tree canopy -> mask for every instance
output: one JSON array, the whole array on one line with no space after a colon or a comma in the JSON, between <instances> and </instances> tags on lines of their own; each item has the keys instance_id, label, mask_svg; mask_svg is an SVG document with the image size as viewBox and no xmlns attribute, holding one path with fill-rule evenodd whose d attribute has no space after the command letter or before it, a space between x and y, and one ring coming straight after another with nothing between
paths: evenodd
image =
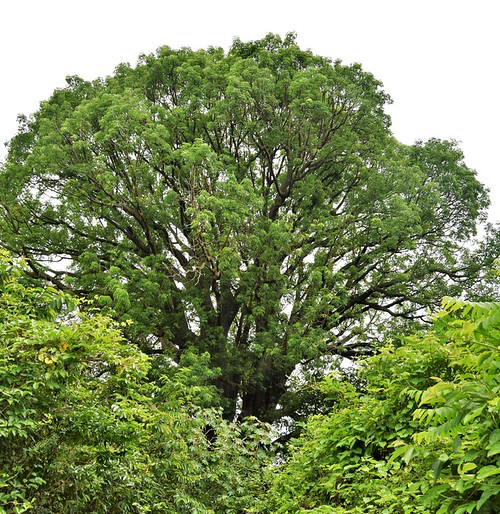
<instances>
[{"instance_id":1,"label":"tree canopy","mask_svg":"<svg viewBox=\"0 0 500 514\"><path fill-rule=\"evenodd\" d=\"M0 242L12 254L25 256L32 276L50 280L55 287L85 297L99 297L101 307L112 309L117 319L134 321L123 332L150 355L162 354L180 364L190 356L208 354L213 385L217 386L226 417L255 415L266 421L290 412L284 397L289 377L297 365L319 365L327 355L353 356L365 353L389 330L420 320L443 294L455 295L473 289L481 269L497 255L485 244L474 254L467 247L488 204L487 190L465 164L457 143L433 139L410 146L399 143L392 135L385 107L390 100L379 81L357 64L345 65L300 49L291 34L284 39L273 35L248 44L237 39L227 53L217 47L204 50L160 48L155 55L143 55L136 66L119 65L112 76L90 82L71 76L66 87L55 91L33 116L22 119L19 133L10 143L8 156L0 174Z\"/></svg>"}]
</instances>

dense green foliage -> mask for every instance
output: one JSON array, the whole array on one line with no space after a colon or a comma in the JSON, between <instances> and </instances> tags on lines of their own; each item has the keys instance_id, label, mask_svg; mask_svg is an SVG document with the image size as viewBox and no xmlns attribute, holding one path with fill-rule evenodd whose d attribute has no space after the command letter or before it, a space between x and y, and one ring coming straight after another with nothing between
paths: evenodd
<instances>
[{"instance_id":1,"label":"dense green foliage","mask_svg":"<svg viewBox=\"0 0 500 514\"><path fill-rule=\"evenodd\" d=\"M493 260L500 251L500 234L489 227L482 243L470 244L488 204L487 191L465 164L457 143L434 139L409 146L394 140L384 108L390 100L377 80L358 65L347 66L299 49L292 34L284 39L272 35L249 44L236 40L229 51L160 48L155 55L142 55L136 67L120 64L111 77L88 82L74 76L22 124L0 169L0 514L31 512L35 514L181 514L306 513L329 514L495 514L500 506L500 303L489 302ZM365 358L325 377L326 371L345 357ZM442 309L425 332L422 323L444 295ZM287 423L303 432L285 448L278 443L299 433L283 426Z\"/></svg>"},{"instance_id":2,"label":"dense green foliage","mask_svg":"<svg viewBox=\"0 0 500 514\"><path fill-rule=\"evenodd\" d=\"M197 379L190 370L175 368L155 382L148 375L151 371L151 359L121 337L121 326L98 314L77 312L71 298L51 288L33 287L23 282L20 266L1 254L0 259L0 513L74 514L81 513L173 513L198 514L248 512L264 488L263 470L269 461L268 452L264 451L269 430L249 421L237 426L222 420L219 412L208 409L200 410L195 404L201 395L210 395L210 389L189 384Z\"/></svg>"},{"instance_id":3,"label":"dense green foliage","mask_svg":"<svg viewBox=\"0 0 500 514\"><path fill-rule=\"evenodd\" d=\"M464 249L488 203L487 194L454 142L434 140L405 147L393 138L384 108L389 99L378 81L358 65L345 66L300 49L291 34L284 39L271 35L256 43L236 41L227 53L217 47L198 51L160 48L156 55L144 55L135 68L120 64L111 78L89 82L74 76L30 117L24 119L0 174L0 244L16 255L24 255L33 277L50 279L59 290L70 290L83 297L98 297L102 307L112 307L115 319L135 321L124 333L150 355L160 353L179 362L207 354L206 373L217 387L226 419L233 419L239 399L242 403L241 416L255 415L264 420L304 411L302 406L286 400L287 379L299 363L315 368L330 354L358 355L371 349L373 339L420 318L443 296L473 291L480 271L496 254L487 244L474 254Z\"/></svg>"},{"instance_id":4,"label":"dense green foliage","mask_svg":"<svg viewBox=\"0 0 500 514\"><path fill-rule=\"evenodd\" d=\"M500 503L500 373L499 347L500 335L500 303L476 303L444 299L444 309L436 317L433 331L409 338L406 345L399 348L388 346L361 365L359 390L332 375L323 385L325 393L335 406L329 414L311 418L302 437L295 443L290 460L277 475L266 512L279 513L307 512L339 514L348 513L406 514L421 513L432 514L497 513Z\"/></svg>"},{"instance_id":5,"label":"dense green foliage","mask_svg":"<svg viewBox=\"0 0 500 514\"><path fill-rule=\"evenodd\" d=\"M408 338L404 346L389 345L360 365L358 378L345 381L338 373L330 375L320 387L331 412L310 418L301 437L293 442L286 462L271 464L269 429L249 421L235 425L224 421L216 410L195 406L209 403L214 389L203 384L203 375L195 376L196 363L185 369L165 363L161 376L151 365L151 358L122 338L120 325L88 308L82 313L71 297L52 288L33 287L22 275L22 265L2 254L0 264L0 512L11 513L221 513L280 513L475 514L495 514L500 500L500 363L498 356L500 333L500 303L477 303L446 299L431 331Z\"/></svg>"}]
</instances>

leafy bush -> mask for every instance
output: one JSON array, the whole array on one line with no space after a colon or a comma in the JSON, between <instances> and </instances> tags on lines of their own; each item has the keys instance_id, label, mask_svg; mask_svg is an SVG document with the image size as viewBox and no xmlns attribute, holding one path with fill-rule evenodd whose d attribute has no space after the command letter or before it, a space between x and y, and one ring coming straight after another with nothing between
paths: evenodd
<instances>
[{"instance_id":1,"label":"leafy bush","mask_svg":"<svg viewBox=\"0 0 500 514\"><path fill-rule=\"evenodd\" d=\"M345 513L441 513L496 513L500 504L500 361L499 357L500 329L500 303L473 303L444 298L442 311L436 315L432 331L408 339L405 345L398 348L388 345L361 366L360 377L363 386L361 391L331 375L323 384L323 391L337 405L330 413L310 418L301 437L293 443L291 458L275 476L275 481L263 511L280 513L307 512L336 514Z\"/></svg>"},{"instance_id":2,"label":"leafy bush","mask_svg":"<svg viewBox=\"0 0 500 514\"><path fill-rule=\"evenodd\" d=\"M178 369L154 383L149 378L151 359L121 337L121 326L89 309L76 311L72 298L49 287L32 287L20 278L20 265L2 253L0 263L0 513L42 513L234 513L247 511L264 488L262 470L269 460L265 448L268 430L253 421L235 425L223 420L216 409L199 410L190 403L190 399L208 394L199 386L190 385L189 371Z\"/></svg>"}]
</instances>

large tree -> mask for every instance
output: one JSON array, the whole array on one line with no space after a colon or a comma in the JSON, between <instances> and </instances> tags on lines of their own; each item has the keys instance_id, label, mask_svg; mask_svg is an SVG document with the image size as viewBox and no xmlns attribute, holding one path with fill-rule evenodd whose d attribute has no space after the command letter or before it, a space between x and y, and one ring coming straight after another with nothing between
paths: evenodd
<instances>
[{"instance_id":1,"label":"large tree","mask_svg":"<svg viewBox=\"0 0 500 514\"><path fill-rule=\"evenodd\" d=\"M241 400L242 414L272 419L292 371L300 363L314 363L331 354L356 355L370 347L369 335L377 337L394 322L420 320L428 307L445 294L457 294L471 285L489 251L473 256L463 249L488 203L487 192L467 166L456 143L436 140L405 147L394 139L384 107L390 100L377 80L358 65L347 66L299 49L292 34L284 39L271 35L249 44L236 40L228 52L215 48L200 50L160 48L156 54L142 56L137 66L119 65L112 77L89 82L73 76L66 87L55 91L32 117L23 119L0 175L0 238L4 247L27 258L34 276L49 278L57 286L87 296L99 295L121 318L134 320L126 335L147 351L182 361L184 356L208 351L228 418Z\"/></svg>"}]
</instances>

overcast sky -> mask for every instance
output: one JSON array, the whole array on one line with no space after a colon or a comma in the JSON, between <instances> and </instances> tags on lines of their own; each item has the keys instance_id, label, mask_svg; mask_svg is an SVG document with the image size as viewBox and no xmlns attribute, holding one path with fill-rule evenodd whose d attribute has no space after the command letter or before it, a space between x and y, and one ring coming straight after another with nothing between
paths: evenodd
<instances>
[{"instance_id":1,"label":"overcast sky","mask_svg":"<svg viewBox=\"0 0 500 514\"><path fill-rule=\"evenodd\" d=\"M468 165L476 170L480 178L491 190L491 220L500 222L500 165L497 155L500 150L500 0L355 0L251 1L225 0L173 2L166 0L88 0L79 2L68 0L0 0L0 52L1 60L0 101L0 143L9 140L16 132L18 113L30 114L57 87L63 87L65 76L74 74L90 79L111 74L119 62L135 63L139 54L152 52L161 45L199 47L216 46L229 47L235 35L244 40L261 38L267 33L297 32L299 44L319 54L342 60L346 63L359 62L380 80L395 102L387 109L392 117L394 135L404 143L435 137L460 140ZM3 145L0 150L0 159L6 154Z\"/></svg>"}]
</instances>

